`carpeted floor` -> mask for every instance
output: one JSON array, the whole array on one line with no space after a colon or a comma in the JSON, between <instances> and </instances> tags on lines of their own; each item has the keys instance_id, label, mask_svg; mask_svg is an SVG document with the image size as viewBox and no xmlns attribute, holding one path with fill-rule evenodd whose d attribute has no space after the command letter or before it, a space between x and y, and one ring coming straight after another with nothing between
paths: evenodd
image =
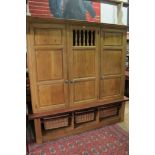
<instances>
[{"instance_id":1,"label":"carpeted floor","mask_svg":"<svg viewBox=\"0 0 155 155\"><path fill-rule=\"evenodd\" d=\"M128 149L129 149L128 138L128 132L127 132L121 128L118 124L108 126L98 129L83 133L78 135L66 137L55 141L53 141L39 145L37 144L33 144L29 145L29 154L27 155L127 155L129 154Z\"/></svg>"}]
</instances>

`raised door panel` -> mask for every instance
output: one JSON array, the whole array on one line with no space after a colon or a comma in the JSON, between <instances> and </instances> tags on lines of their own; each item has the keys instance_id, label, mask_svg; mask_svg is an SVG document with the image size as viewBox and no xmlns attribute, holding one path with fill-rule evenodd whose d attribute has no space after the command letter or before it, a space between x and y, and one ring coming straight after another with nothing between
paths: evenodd
<instances>
[{"instance_id":1,"label":"raised door panel","mask_svg":"<svg viewBox=\"0 0 155 155\"><path fill-rule=\"evenodd\" d=\"M122 70L122 50L110 50L104 49L106 50L102 50L101 53L101 74L104 75L112 75L121 74Z\"/></svg>"},{"instance_id":2,"label":"raised door panel","mask_svg":"<svg viewBox=\"0 0 155 155\"><path fill-rule=\"evenodd\" d=\"M93 50L87 50L81 49L83 50L74 50L73 53L74 53L73 60L74 58L73 63L74 61L73 67L74 75L73 73L74 78L89 77L96 75L95 74L95 51Z\"/></svg>"},{"instance_id":3,"label":"raised door panel","mask_svg":"<svg viewBox=\"0 0 155 155\"><path fill-rule=\"evenodd\" d=\"M62 29L50 28L45 28L47 29L43 28L36 28L34 31L34 35L35 35L34 39L35 45L57 45L62 44Z\"/></svg>"},{"instance_id":4,"label":"raised door panel","mask_svg":"<svg viewBox=\"0 0 155 155\"><path fill-rule=\"evenodd\" d=\"M74 100L75 104L76 102L87 101L93 99L97 98L96 97L95 88L95 80L91 80L89 81L84 81L76 82L74 85Z\"/></svg>"},{"instance_id":5,"label":"raised door panel","mask_svg":"<svg viewBox=\"0 0 155 155\"><path fill-rule=\"evenodd\" d=\"M112 32L108 31L110 32L105 32L104 35L104 46L117 46L115 45L119 46L123 44L123 33L121 32Z\"/></svg>"},{"instance_id":6,"label":"raised door panel","mask_svg":"<svg viewBox=\"0 0 155 155\"><path fill-rule=\"evenodd\" d=\"M115 97L120 96L121 92L121 87L122 85L121 78L119 77L116 78L109 78L101 80L101 85L100 90L101 88L100 92L100 96L104 98L107 98L117 96Z\"/></svg>"},{"instance_id":7,"label":"raised door panel","mask_svg":"<svg viewBox=\"0 0 155 155\"><path fill-rule=\"evenodd\" d=\"M29 67L30 73L30 78L33 102L32 104L33 106L33 113L47 111L52 111L56 109L65 108L68 106L68 83L64 83L68 78L67 71L66 40L66 36L65 25L54 24L36 23L32 23L30 26L30 32L31 34L29 38L29 62L31 65L31 67Z\"/></svg>"},{"instance_id":8,"label":"raised door panel","mask_svg":"<svg viewBox=\"0 0 155 155\"><path fill-rule=\"evenodd\" d=\"M36 51L36 55L37 71L37 78L39 81L46 80L62 79L63 77L63 51L61 50L56 50L50 49L52 50L40 50Z\"/></svg>"},{"instance_id":9,"label":"raised door panel","mask_svg":"<svg viewBox=\"0 0 155 155\"><path fill-rule=\"evenodd\" d=\"M49 106L49 107L51 106L64 107L65 99L65 89L63 81L62 83L57 83L45 85L41 85L38 87L39 91L38 89L39 93L39 104L40 108L44 109L44 108Z\"/></svg>"}]
</instances>

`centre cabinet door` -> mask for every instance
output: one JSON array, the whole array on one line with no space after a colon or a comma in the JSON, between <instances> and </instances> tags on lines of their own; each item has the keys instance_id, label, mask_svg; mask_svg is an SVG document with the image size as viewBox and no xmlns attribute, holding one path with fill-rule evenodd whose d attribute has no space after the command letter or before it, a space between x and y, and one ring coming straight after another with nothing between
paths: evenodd
<instances>
[{"instance_id":1,"label":"centre cabinet door","mask_svg":"<svg viewBox=\"0 0 155 155\"><path fill-rule=\"evenodd\" d=\"M69 76L70 86L69 84L70 90L70 106L78 106L86 104L90 104L92 102L96 101L98 97L98 35L99 31L98 28L87 26L70 26L69 33L69 45L68 43L69 49Z\"/></svg>"},{"instance_id":2,"label":"centre cabinet door","mask_svg":"<svg viewBox=\"0 0 155 155\"><path fill-rule=\"evenodd\" d=\"M43 24L35 23L31 25L31 27L30 32L28 40L29 50L29 66L30 76L31 88L32 98L33 112L36 112L53 110L67 107L68 103L68 84L66 81L68 80L67 73L67 68L66 45L66 34L65 25L61 24L62 25L56 24Z\"/></svg>"}]
</instances>

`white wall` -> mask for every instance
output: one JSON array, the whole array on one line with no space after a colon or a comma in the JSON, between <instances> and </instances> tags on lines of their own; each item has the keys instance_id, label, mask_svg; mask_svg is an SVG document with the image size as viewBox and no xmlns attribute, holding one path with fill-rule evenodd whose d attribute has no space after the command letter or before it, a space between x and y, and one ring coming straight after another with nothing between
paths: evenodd
<instances>
[{"instance_id":1,"label":"white wall","mask_svg":"<svg viewBox=\"0 0 155 155\"><path fill-rule=\"evenodd\" d=\"M117 5L113 5L101 3L101 23L106 23L117 24ZM123 10L123 15L122 19L123 25L127 25L127 8L125 7L123 7L122 12Z\"/></svg>"},{"instance_id":2,"label":"white wall","mask_svg":"<svg viewBox=\"0 0 155 155\"><path fill-rule=\"evenodd\" d=\"M124 25L127 25L127 17L128 11L127 13L128 8L127 7L123 7L123 8L122 12L123 10L123 16L122 21Z\"/></svg>"},{"instance_id":3,"label":"white wall","mask_svg":"<svg viewBox=\"0 0 155 155\"><path fill-rule=\"evenodd\" d=\"M101 23L107 23L116 24L117 22L117 7L114 5L107 4L101 3Z\"/></svg>"}]
</instances>

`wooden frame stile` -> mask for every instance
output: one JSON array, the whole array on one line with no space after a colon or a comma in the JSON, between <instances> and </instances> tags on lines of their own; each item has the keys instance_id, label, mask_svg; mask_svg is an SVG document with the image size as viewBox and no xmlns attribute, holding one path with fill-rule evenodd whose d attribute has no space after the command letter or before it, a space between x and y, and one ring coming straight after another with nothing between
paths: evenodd
<instances>
[{"instance_id":1,"label":"wooden frame stile","mask_svg":"<svg viewBox=\"0 0 155 155\"><path fill-rule=\"evenodd\" d=\"M70 35L69 37L69 25L68 24L64 24L66 25L65 31L66 29L66 58L67 64L66 62L67 70L67 79L66 79L68 82L68 103L66 108L69 108L70 102L70 80L69 82L70 77L69 73L70 67L70 56L68 51L69 51L70 40L69 39Z\"/></svg>"},{"instance_id":2,"label":"wooden frame stile","mask_svg":"<svg viewBox=\"0 0 155 155\"><path fill-rule=\"evenodd\" d=\"M96 47L97 49L97 56L96 60L98 63L97 64L97 68L96 66L97 70L97 86L98 84L97 93L97 98L99 101L99 85L100 79L99 81L100 76L99 72L100 74L100 66L99 68L100 64L100 60L99 62L100 56L100 51L99 53L101 44L99 40L99 39L101 36L100 26L99 28L98 26L97 32L97 36L96 39L97 37L96 41L98 42L98 47ZM98 113L97 114L98 116Z\"/></svg>"},{"instance_id":3,"label":"wooden frame stile","mask_svg":"<svg viewBox=\"0 0 155 155\"><path fill-rule=\"evenodd\" d=\"M122 77L123 75L122 89L122 96L124 96L125 88L125 72L126 68L125 64L126 60L126 55L127 49L126 51L127 45L127 40L126 42L127 38L126 40L127 36L127 35L126 31L123 31L123 52L122 65L122 75L123 73Z\"/></svg>"},{"instance_id":4,"label":"wooden frame stile","mask_svg":"<svg viewBox=\"0 0 155 155\"><path fill-rule=\"evenodd\" d=\"M71 78L71 73L70 75L69 71L71 71L72 57L71 52L68 52L71 51L71 46L72 46L71 42L72 34L70 32L70 27L69 23L65 24L67 25L67 48L68 50L67 49L68 59L69 57L68 61L68 73L69 87L69 106L71 104L72 98L71 92L72 88L72 85L70 84Z\"/></svg>"},{"instance_id":5,"label":"wooden frame stile","mask_svg":"<svg viewBox=\"0 0 155 155\"><path fill-rule=\"evenodd\" d=\"M36 67L35 63L34 50L34 40L33 38L34 34L32 25L29 22L27 36L28 49L27 54L28 60L27 58L28 62L28 66L30 81L31 96L32 104L33 102L32 107L34 113L38 111L37 110L38 107L36 103L38 103L37 97L36 80L35 82L36 76L35 67Z\"/></svg>"},{"instance_id":6,"label":"wooden frame stile","mask_svg":"<svg viewBox=\"0 0 155 155\"><path fill-rule=\"evenodd\" d=\"M63 63L65 72L66 70L66 75L64 80L67 81L67 87L66 85L67 89L67 92L65 92L66 94L65 95L67 98L65 105L66 105L65 108L68 108L69 106L69 86L68 77L69 79L68 71L69 73L68 68L68 62L67 64L68 60L68 53L67 49L69 49L67 47L68 43L67 36L68 30L67 32L67 27L65 24L65 31L63 31L64 35L63 35L65 43L64 41L64 56Z\"/></svg>"}]
</instances>

